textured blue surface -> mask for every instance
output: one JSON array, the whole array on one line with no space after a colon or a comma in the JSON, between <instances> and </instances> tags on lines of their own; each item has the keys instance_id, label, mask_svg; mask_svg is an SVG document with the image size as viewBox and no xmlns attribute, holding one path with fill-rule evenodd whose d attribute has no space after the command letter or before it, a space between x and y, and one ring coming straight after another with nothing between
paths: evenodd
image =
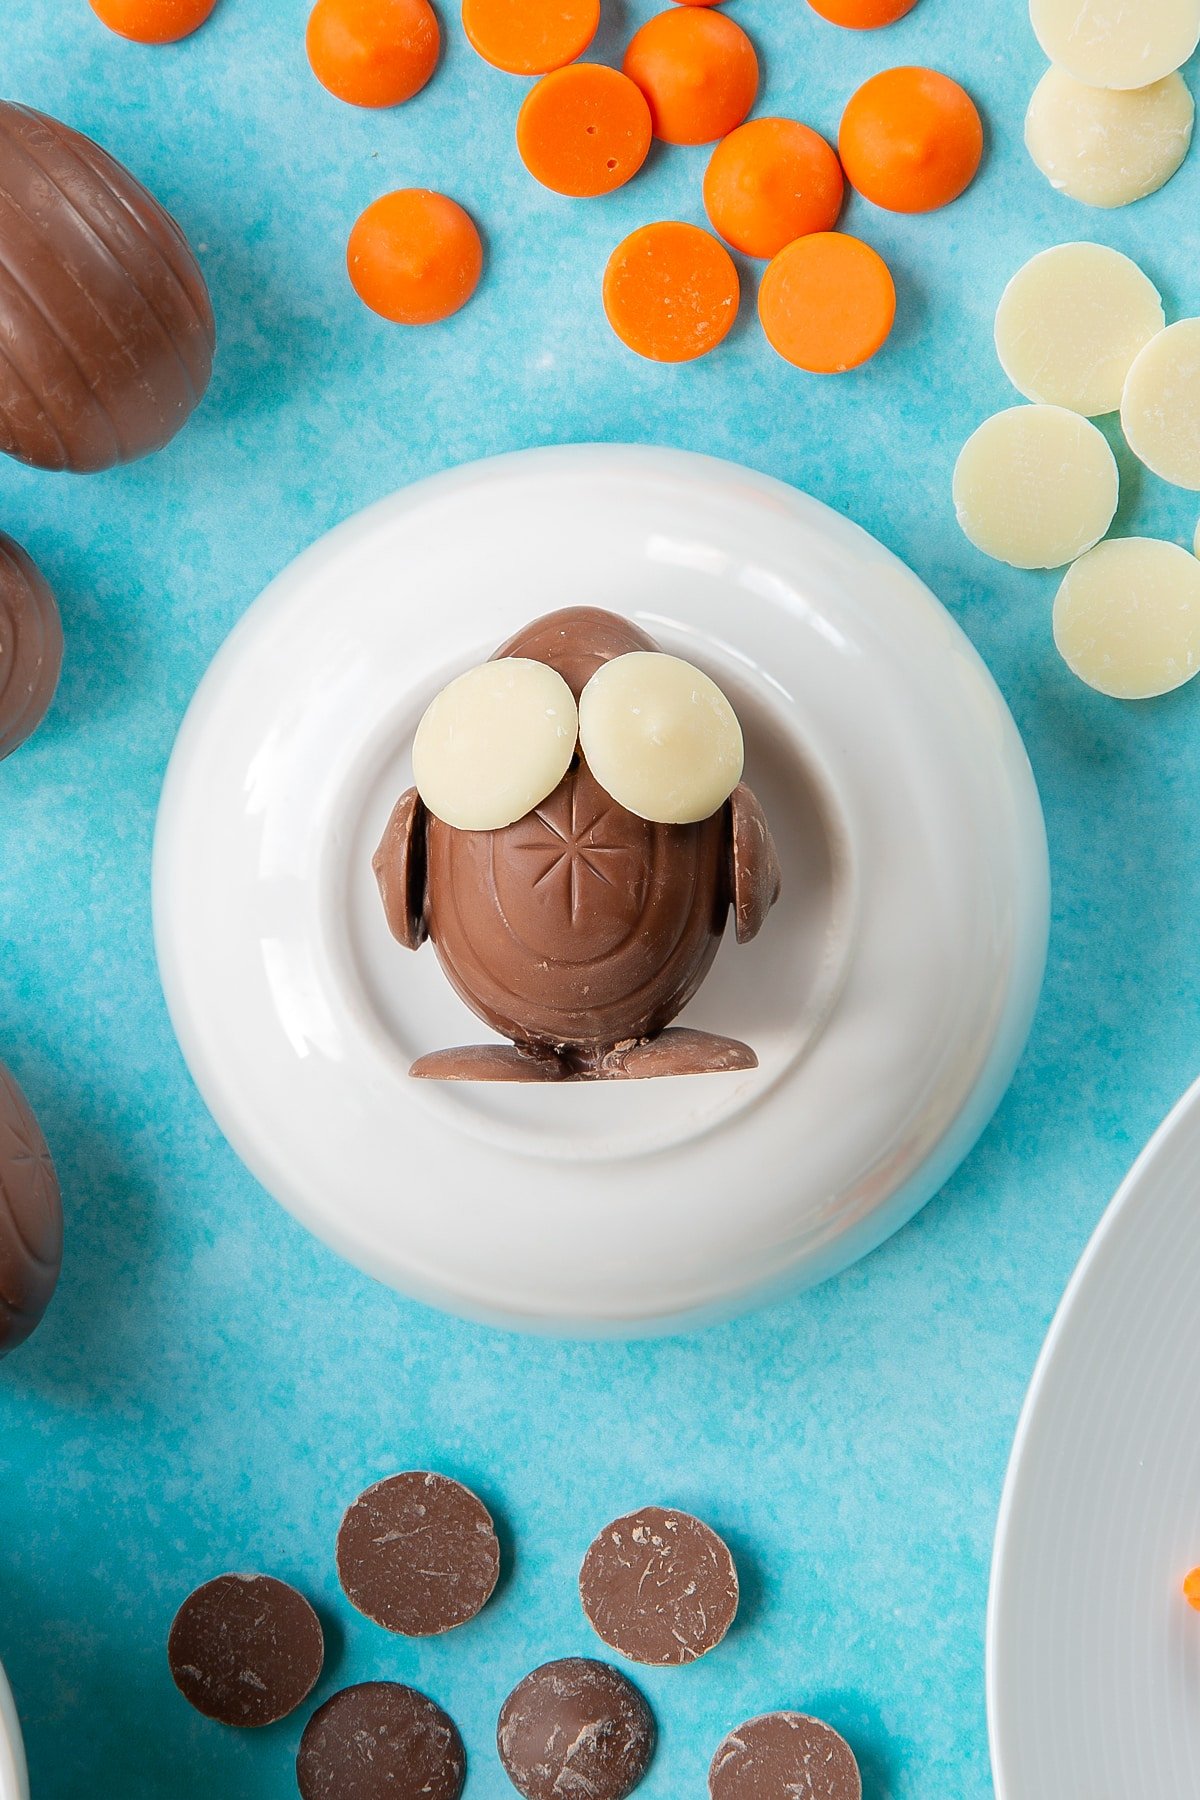
<instances>
[{"instance_id":1,"label":"textured blue surface","mask_svg":"<svg viewBox=\"0 0 1200 1800\"><path fill-rule=\"evenodd\" d=\"M297 1580L322 1608L332 1649L321 1692L369 1675L414 1679L460 1719L472 1761L468 1800L510 1794L490 1743L507 1688L539 1659L596 1648L574 1598L577 1562L594 1529L625 1507L662 1496L723 1528L742 1561L747 1603L726 1648L693 1670L646 1676L663 1742L644 1800L701 1794L707 1758L728 1726L778 1703L815 1708L847 1731L863 1760L868 1800L939 1800L988 1792L982 1637L990 1540L1011 1431L1038 1346L1065 1279L1130 1156L1196 1070L1195 870L1200 859L1200 695L1125 710L1075 686L1053 654L1048 617L1054 581L989 565L958 536L948 494L954 453L979 418L1012 399L989 342L1002 283L1028 254L1060 239L1092 235L1141 257L1176 313L1200 311L1200 157L1161 195L1121 214L1091 213L1051 194L1023 155L1020 121L1041 63L1019 0L925 0L891 32L857 36L820 24L800 0L732 0L764 54L764 105L834 132L843 100L863 76L892 62L930 61L965 80L987 113L986 172L964 202L930 219L897 219L855 202L847 218L893 261L902 309L892 345L864 372L822 384L770 354L747 307L731 342L703 363L674 371L636 362L607 333L597 295L606 252L633 225L662 215L698 219L704 151L657 152L637 183L601 204L560 202L524 176L511 132L522 86L476 61L446 6L447 56L431 87L398 113L363 115L318 90L302 57L305 0L221 0L210 25L178 48L140 49L107 35L81 0L34 0L4 9L2 89L95 135L173 208L202 255L222 334L216 380L203 410L166 454L123 472L77 481L0 466L0 522L34 553L60 593L69 649L61 697L40 736L0 769L0 1047L39 1110L64 1182L69 1247L60 1295L40 1335L0 1368L0 1649L26 1722L34 1796L287 1796L301 1720L238 1737L194 1716L171 1687L163 1650L173 1608L195 1582L224 1568L262 1568ZM1027 738L1047 809L1057 887L1049 983L1029 1053L995 1125L948 1190L887 1248L823 1291L711 1334L652 1345L585 1347L505 1337L412 1307L342 1266L258 1191L210 1123L175 1049L155 977L149 922L149 853L159 780L186 701L229 626L288 559L334 522L412 478L491 451L588 438L654 441L733 457L805 487L878 534L933 584L989 660ZM387 1637L339 1598L331 1551L341 1507L370 1479L420 1463L464 1476L504 1520L511 1572L497 1600L472 1627L422 1647ZM474 209L488 233L488 274L477 300L449 325L407 335L363 311L346 286L342 249L352 218L377 193L414 182L446 187ZM1197 505L1122 459L1125 526L1190 541ZM651 6L607 0L601 52L612 56Z\"/></svg>"}]
</instances>

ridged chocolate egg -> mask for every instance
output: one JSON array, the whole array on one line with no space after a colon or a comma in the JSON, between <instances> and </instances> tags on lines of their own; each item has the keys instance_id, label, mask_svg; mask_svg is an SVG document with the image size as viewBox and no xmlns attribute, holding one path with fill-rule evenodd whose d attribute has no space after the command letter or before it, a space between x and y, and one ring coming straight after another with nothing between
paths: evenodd
<instances>
[{"instance_id":1,"label":"ridged chocolate egg","mask_svg":"<svg viewBox=\"0 0 1200 1800\"><path fill-rule=\"evenodd\" d=\"M25 463L44 469L92 472L136 459L164 446L185 423L209 385L215 341L213 313L203 277L180 227L132 175L89 139L43 113L0 101L0 448Z\"/></svg>"},{"instance_id":2,"label":"ridged chocolate egg","mask_svg":"<svg viewBox=\"0 0 1200 1800\"><path fill-rule=\"evenodd\" d=\"M31 736L50 708L58 682L64 652L61 625L55 597L39 570L19 544L0 531L0 761Z\"/></svg>"},{"instance_id":3,"label":"ridged chocolate egg","mask_svg":"<svg viewBox=\"0 0 1200 1800\"><path fill-rule=\"evenodd\" d=\"M44 1137L22 1091L8 1070L0 1063L0 1357L24 1341L41 1321L56 1286L62 1258L62 1213L59 1186Z\"/></svg>"}]
</instances>

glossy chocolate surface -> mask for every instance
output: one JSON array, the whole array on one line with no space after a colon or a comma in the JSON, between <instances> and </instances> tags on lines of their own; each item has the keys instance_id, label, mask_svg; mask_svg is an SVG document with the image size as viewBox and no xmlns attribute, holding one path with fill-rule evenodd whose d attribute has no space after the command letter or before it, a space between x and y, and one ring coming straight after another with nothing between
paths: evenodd
<instances>
[{"instance_id":1,"label":"glossy chocolate surface","mask_svg":"<svg viewBox=\"0 0 1200 1800\"><path fill-rule=\"evenodd\" d=\"M39 726L53 701L62 665L63 643L61 623L54 595L33 561L13 539L0 531L0 761L18 748Z\"/></svg>"},{"instance_id":2,"label":"glossy chocolate surface","mask_svg":"<svg viewBox=\"0 0 1200 1800\"><path fill-rule=\"evenodd\" d=\"M450 982L466 1004L524 1055L493 1046L423 1058L413 1073L440 1078L514 1080L662 1075L755 1066L752 1050L731 1040L698 1034L661 1036L702 984L715 956L733 904L739 942L754 936L779 891L779 864L759 806L744 785L712 817L691 825L657 825L628 812L601 788L578 752L573 766L547 800L510 826L491 832L458 831L429 815L412 791L397 803L374 863L391 929L399 941L414 949L428 934ZM594 608L571 608L532 623L495 653L543 661L560 673L577 698L598 667L620 654L659 648L638 626ZM655 1055L640 1058L635 1052L654 1043Z\"/></svg>"},{"instance_id":3,"label":"glossy chocolate surface","mask_svg":"<svg viewBox=\"0 0 1200 1800\"><path fill-rule=\"evenodd\" d=\"M0 101L0 450L38 468L88 473L136 459L160 448L182 427L204 393L211 373L216 331L208 292L192 251L175 221L131 174L93 142L67 126L27 107Z\"/></svg>"},{"instance_id":4,"label":"glossy chocolate surface","mask_svg":"<svg viewBox=\"0 0 1200 1800\"><path fill-rule=\"evenodd\" d=\"M39 1324L52 1297L62 1264L62 1211L58 1183L46 1142L25 1097L12 1075L0 1063L0 1357L23 1342Z\"/></svg>"}]
</instances>

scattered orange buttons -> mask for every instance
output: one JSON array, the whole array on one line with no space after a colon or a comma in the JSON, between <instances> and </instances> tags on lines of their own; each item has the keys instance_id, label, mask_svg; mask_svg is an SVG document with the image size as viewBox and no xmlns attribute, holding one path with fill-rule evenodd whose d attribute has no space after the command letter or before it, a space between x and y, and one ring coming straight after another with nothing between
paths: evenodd
<instances>
[{"instance_id":1,"label":"scattered orange buttons","mask_svg":"<svg viewBox=\"0 0 1200 1800\"><path fill-rule=\"evenodd\" d=\"M1184 1596L1190 1606L1200 1613L1200 1566L1190 1571L1184 1580L1183 1589Z\"/></svg>"},{"instance_id":2,"label":"scattered orange buttons","mask_svg":"<svg viewBox=\"0 0 1200 1800\"><path fill-rule=\"evenodd\" d=\"M604 278L603 301L610 326L625 345L643 357L667 364L694 360L716 347L727 335L737 315L740 291L736 266L722 243L699 227L683 222L663 221L644 226L627 237L611 255Z\"/></svg>"},{"instance_id":3,"label":"scattered orange buttons","mask_svg":"<svg viewBox=\"0 0 1200 1800\"><path fill-rule=\"evenodd\" d=\"M442 320L459 310L474 293L482 273L483 253L479 232L467 211L447 196L425 189L404 189L383 196L366 209L352 228L347 249L348 276L364 304L385 318L405 325L422 325Z\"/></svg>"},{"instance_id":4,"label":"scattered orange buttons","mask_svg":"<svg viewBox=\"0 0 1200 1800\"><path fill-rule=\"evenodd\" d=\"M680 145L715 142L743 123L757 95L759 69L754 47L744 31L730 17L686 4L654 16L635 34L626 51L623 71L640 87L650 104L654 134L663 141Z\"/></svg>"},{"instance_id":5,"label":"scattered orange buttons","mask_svg":"<svg viewBox=\"0 0 1200 1800\"><path fill-rule=\"evenodd\" d=\"M981 118L968 93L949 77L925 68L905 67L885 71L868 80L851 99L843 116L838 145L848 181L865 197L885 209L901 213L923 213L942 207L955 199L968 187L980 164L984 143Z\"/></svg>"},{"instance_id":6,"label":"scattered orange buttons","mask_svg":"<svg viewBox=\"0 0 1200 1800\"><path fill-rule=\"evenodd\" d=\"M582 55L594 38L600 19L600 0L463 0L462 21L468 39L481 58L507 73L526 76L542 75L564 66Z\"/></svg>"},{"instance_id":7,"label":"scattered orange buttons","mask_svg":"<svg viewBox=\"0 0 1200 1800\"><path fill-rule=\"evenodd\" d=\"M911 11L918 0L809 0L812 9L821 17L829 22L851 29L872 30L894 23Z\"/></svg>"},{"instance_id":8,"label":"scattered orange buttons","mask_svg":"<svg viewBox=\"0 0 1200 1800\"><path fill-rule=\"evenodd\" d=\"M750 256L770 258L794 239L815 232L828 232L835 226L844 197L844 182L838 156L819 134L797 121L781 118L765 118L748 121L728 135L714 150L704 181L704 203L710 222L722 237L736 249Z\"/></svg>"},{"instance_id":9,"label":"scattered orange buttons","mask_svg":"<svg viewBox=\"0 0 1200 1800\"><path fill-rule=\"evenodd\" d=\"M209 18L218 0L88 0L94 13L111 31L132 41L147 44L160 44L177 41L193 33Z\"/></svg>"},{"instance_id":10,"label":"scattered orange buttons","mask_svg":"<svg viewBox=\"0 0 1200 1800\"><path fill-rule=\"evenodd\" d=\"M759 314L764 331L772 347L789 362L813 373L841 373L868 361L883 345L892 329L896 307L895 287L888 267L874 249L848 234L829 232L801 237L778 253L764 273L759 295Z\"/></svg>"},{"instance_id":11,"label":"scattered orange buttons","mask_svg":"<svg viewBox=\"0 0 1200 1800\"><path fill-rule=\"evenodd\" d=\"M437 18L427 0L315 0L305 36L308 59L318 81L339 99L364 108L385 108L403 103L424 87L435 70L440 48L440 33Z\"/></svg>"},{"instance_id":12,"label":"scattered orange buttons","mask_svg":"<svg viewBox=\"0 0 1200 1800\"><path fill-rule=\"evenodd\" d=\"M614 191L632 178L644 163L652 138L649 106L639 87L620 71L598 64L576 63L546 75L531 89L520 110L517 126L518 150L527 169L541 184L560 194L572 197L595 197Z\"/></svg>"}]
</instances>

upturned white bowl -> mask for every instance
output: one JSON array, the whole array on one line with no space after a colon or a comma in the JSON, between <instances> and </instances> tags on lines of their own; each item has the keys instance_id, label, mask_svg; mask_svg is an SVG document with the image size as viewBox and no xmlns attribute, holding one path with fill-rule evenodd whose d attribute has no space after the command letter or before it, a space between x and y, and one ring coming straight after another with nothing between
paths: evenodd
<instances>
[{"instance_id":1,"label":"upturned white bowl","mask_svg":"<svg viewBox=\"0 0 1200 1800\"><path fill-rule=\"evenodd\" d=\"M330 1245L386 1283L447 1308L520 1328L632 1334L679 1329L825 1277L876 1246L933 1195L975 1141L1006 1088L1027 1034L1043 975L1048 923L1047 852L1041 811L1025 751L999 692L967 639L916 575L849 521L784 485L728 463L656 450L588 446L507 456L417 484L333 531L272 583L219 652L184 721L164 787L155 848L154 909L160 972L180 1044L213 1115L264 1186ZM372 878L371 855L395 799L410 783L413 730L442 684L540 613L584 601L624 613L716 677L738 708L748 745L747 776L764 804L784 862L784 897L752 946L726 943L684 1022L746 1039L761 1059L754 1073L549 1088L414 1083L407 1070L417 1055L488 1035L451 992L428 945L415 957L390 940Z\"/></svg>"}]
</instances>

